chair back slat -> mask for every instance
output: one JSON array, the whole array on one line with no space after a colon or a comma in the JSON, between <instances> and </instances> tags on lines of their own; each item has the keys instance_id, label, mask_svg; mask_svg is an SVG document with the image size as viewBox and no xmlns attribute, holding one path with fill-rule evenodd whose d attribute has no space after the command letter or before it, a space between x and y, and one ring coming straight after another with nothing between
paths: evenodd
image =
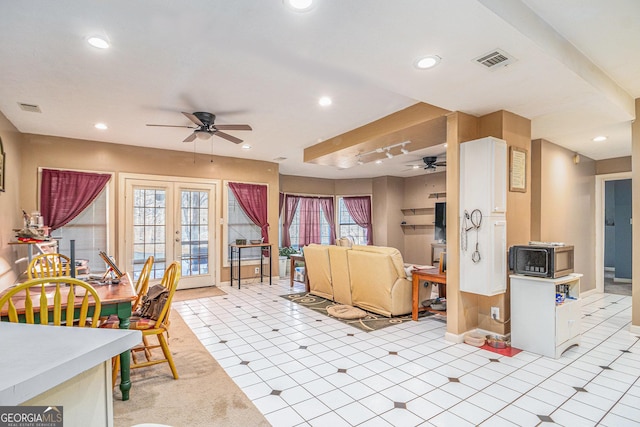
<instances>
[{"instance_id":1,"label":"chair back slat","mask_svg":"<svg viewBox=\"0 0 640 427\"><path fill-rule=\"evenodd\" d=\"M169 292L167 299L161 312L156 322L159 325L164 325L168 319L170 311L172 300L178 285L181 274L181 269L180 265L177 261L173 261L166 269L162 279L161 283Z\"/></svg>"},{"instance_id":2,"label":"chair back slat","mask_svg":"<svg viewBox=\"0 0 640 427\"><path fill-rule=\"evenodd\" d=\"M65 255L57 253L48 253L35 256L29 264L27 271L28 279L37 278L70 276L70 268L71 262L69 257Z\"/></svg>"},{"instance_id":3,"label":"chair back slat","mask_svg":"<svg viewBox=\"0 0 640 427\"><path fill-rule=\"evenodd\" d=\"M0 311L7 307L7 317L10 322L24 321L28 323L35 323L35 313L38 308L40 324L61 326L63 322L68 326L83 326L98 327L101 305L99 296L96 291L90 284L74 278L66 277L57 277L55 278L41 278L29 280L11 289L0 298ZM40 289L39 307L34 307L29 296L30 289ZM49 316L49 303L45 287L50 284L55 284L53 299L51 310L51 316ZM15 302L19 299L24 299L24 314L19 313ZM62 289L65 284L69 285L68 295L64 299ZM81 301L77 302L79 289L85 290ZM93 307L93 311L89 317L89 309ZM65 306L61 303L65 299Z\"/></svg>"},{"instance_id":4,"label":"chair back slat","mask_svg":"<svg viewBox=\"0 0 640 427\"><path fill-rule=\"evenodd\" d=\"M152 271L154 260L154 256L149 256L146 261L142 269L139 277L136 283L136 289L137 297L132 306L132 312L138 309L142 303L142 299L144 295L146 295L148 290L150 277Z\"/></svg>"}]
</instances>

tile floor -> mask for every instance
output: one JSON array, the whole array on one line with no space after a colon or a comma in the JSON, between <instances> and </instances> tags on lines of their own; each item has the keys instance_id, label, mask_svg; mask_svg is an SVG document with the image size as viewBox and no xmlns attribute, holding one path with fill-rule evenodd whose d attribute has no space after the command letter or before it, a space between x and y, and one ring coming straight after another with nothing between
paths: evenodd
<instances>
[{"instance_id":1,"label":"tile floor","mask_svg":"<svg viewBox=\"0 0 640 427\"><path fill-rule=\"evenodd\" d=\"M464 344L454 344L444 340L445 324L430 317L366 333L285 300L280 295L304 290L301 283L290 289L288 279L268 284L243 284L242 289L223 287L228 295L181 302L173 304L213 356L273 426L514 426L560 425L565 426L640 426L640 344L638 338L628 332L631 318L631 296L596 294L583 299L582 344L568 350L557 360L525 352L509 358Z\"/></svg>"}]
</instances>

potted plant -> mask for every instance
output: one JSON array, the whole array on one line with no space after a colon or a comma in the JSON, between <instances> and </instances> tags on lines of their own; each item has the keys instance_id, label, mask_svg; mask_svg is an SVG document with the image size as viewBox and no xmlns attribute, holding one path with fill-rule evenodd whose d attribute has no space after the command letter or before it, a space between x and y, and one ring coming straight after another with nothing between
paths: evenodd
<instances>
[{"instance_id":1,"label":"potted plant","mask_svg":"<svg viewBox=\"0 0 640 427\"><path fill-rule=\"evenodd\" d=\"M286 277L287 273L287 269L289 268L290 263L288 262L290 255L298 253L298 251L292 247L279 247L279 271L281 277Z\"/></svg>"}]
</instances>

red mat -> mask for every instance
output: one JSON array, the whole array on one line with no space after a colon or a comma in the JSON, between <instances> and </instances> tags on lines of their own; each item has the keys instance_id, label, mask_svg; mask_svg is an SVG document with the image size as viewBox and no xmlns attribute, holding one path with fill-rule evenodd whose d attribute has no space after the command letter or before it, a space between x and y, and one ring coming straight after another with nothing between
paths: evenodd
<instances>
[{"instance_id":1,"label":"red mat","mask_svg":"<svg viewBox=\"0 0 640 427\"><path fill-rule=\"evenodd\" d=\"M495 348L486 344L479 348L505 356L511 357L521 352L522 350L511 347L507 347L503 349Z\"/></svg>"}]
</instances>

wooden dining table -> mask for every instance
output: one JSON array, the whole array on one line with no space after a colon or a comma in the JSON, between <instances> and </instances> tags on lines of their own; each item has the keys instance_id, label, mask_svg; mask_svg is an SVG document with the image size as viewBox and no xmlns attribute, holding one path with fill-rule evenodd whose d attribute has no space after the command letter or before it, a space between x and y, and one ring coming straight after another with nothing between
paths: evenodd
<instances>
[{"instance_id":1,"label":"wooden dining table","mask_svg":"<svg viewBox=\"0 0 640 427\"><path fill-rule=\"evenodd\" d=\"M128 273L126 273L118 279L118 283L111 283L112 281L107 279L107 281L85 280L94 287L100 299L101 305L100 317L114 314L118 316L120 329L128 329L130 324L130 319L132 312L132 302L136 299L137 295L130 277ZM120 354L120 371L121 377L120 388L122 395L122 400L125 401L129 399L129 392L131 388L130 373L130 350L126 350ZM24 315L24 297L19 295L13 299L18 315ZM63 308L66 307L66 302L69 288L64 285L61 289L61 299L63 302ZM0 319L4 321L7 320L7 309L4 307L0 313ZM83 297L76 297L76 303L79 310ZM50 309L53 306L53 296L48 301ZM93 315L93 310L90 305L88 316ZM20 321L24 323L24 318L21 316ZM0 295L1 296L7 291L5 290ZM37 307L34 307L34 311L37 311Z\"/></svg>"}]
</instances>

